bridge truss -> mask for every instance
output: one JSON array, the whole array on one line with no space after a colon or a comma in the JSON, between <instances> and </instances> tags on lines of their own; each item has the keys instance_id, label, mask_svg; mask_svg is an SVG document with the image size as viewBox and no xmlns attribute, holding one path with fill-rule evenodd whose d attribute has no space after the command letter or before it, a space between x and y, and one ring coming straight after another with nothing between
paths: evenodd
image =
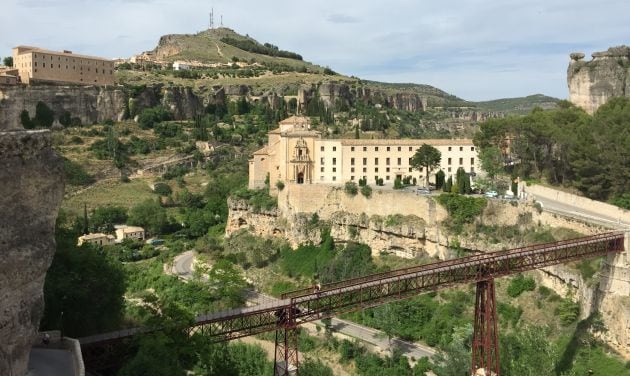
<instances>
[{"instance_id":1,"label":"bridge truss","mask_svg":"<svg viewBox=\"0 0 630 376\"><path fill-rule=\"evenodd\" d=\"M312 288L297 290L284 294L279 300L254 306L229 310L198 316L194 324L186 329L189 335L199 333L217 342L226 341L270 331L276 331L275 375L297 374L298 360L296 329L302 324L361 309L372 307L407 298L423 293L448 288L459 284L476 283L475 319L474 323L472 375L500 375L496 307L494 284L495 278L554 265L624 251L624 234L615 232L489 253L481 253L461 258L405 268L327 284L316 290ZM80 340L86 363L98 368L107 352L106 347L147 330L136 328L84 338Z\"/></svg>"}]
</instances>

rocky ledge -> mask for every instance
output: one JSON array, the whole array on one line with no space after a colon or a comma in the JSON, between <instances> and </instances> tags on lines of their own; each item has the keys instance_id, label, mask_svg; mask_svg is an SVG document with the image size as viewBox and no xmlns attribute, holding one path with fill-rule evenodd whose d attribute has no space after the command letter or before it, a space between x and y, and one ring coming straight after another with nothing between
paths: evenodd
<instances>
[{"instance_id":1,"label":"rocky ledge","mask_svg":"<svg viewBox=\"0 0 630 376\"><path fill-rule=\"evenodd\" d=\"M46 131L0 131L0 206L3 214L0 219L0 375L26 375L30 348L37 333L44 306L43 295L43 288L46 272L52 260L55 250L54 231L56 218L63 194L63 162L51 149L50 133Z\"/></svg>"}]
</instances>

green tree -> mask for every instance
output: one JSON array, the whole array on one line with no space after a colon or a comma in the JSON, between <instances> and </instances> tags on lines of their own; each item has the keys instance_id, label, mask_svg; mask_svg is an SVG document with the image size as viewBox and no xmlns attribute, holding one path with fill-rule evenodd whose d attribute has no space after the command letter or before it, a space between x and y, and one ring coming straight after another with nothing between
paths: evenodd
<instances>
[{"instance_id":1,"label":"green tree","mask_svg":"<svg viewBox=\"0 0 630 376\"><path fill-rule=\"evenodd\" d=\"M65 335L77 337L103 332L116 329L122 321L124 307L125 277L120 263L109 258L101 251L88 245L77 248L76 240L80 232L58 227L56 233L57 250L47 274L44 289L45 306L41 326L43 330L61 329Z\"/></svg>"},{"instance_id":2,"label":"green tree","mask_svg":"<svg viewBox=\"0 0 630 376\"><path fill-rule=\"evenodd\" d=\"M494 187L496 175L503 171L504 165L504 159L502 154L499 148L495 146L488 146L490 147L483 148L479 156L481 163L482 168L488 175Z\"/></svg>"},{"instance_id":3,"label":"green tree","mask_svg":"<svg viewBox=\"0 0 630 376\"><path fill-rule=\"evenodd\" d=\"M24 129L31 129L35 128L35 125L31 119L28 111L24 109L24 110L21 111L20 116L20 122Z\"/></svg>"},{"instance_id":4,"label":"green tree","mask_svg":"<svg viewBox=\"0 0 630 376\"><path fill-rule=\"evenodd\" d=\"M501 338L500 345L501 354L500 358L502 374L509 375L537 376L538 375L554 375L559 354L556 345L549 338L550 333L549 328L533 326L528 325Z\"/></svg>"},{"instance_id":5,"label":"green tree","mask_svg":"<svg viewBox=\"0 0 630 376\"><path fill-rule=\"evenodd\" d=\"M8 67L13 67L13 58L12 56L8 56L3 58L3 64Z\"/></svg>"},{"instance_id":6,"label":"green tree","mask_svg":"<svg viewBox=\"0 0 630 376\"><path fill-rule=\"evenodd\" d=\"M155 124L159 123L163 121L172 120L174 115L159 105L155 107L145 109L139 114L138 122L141 128L145 129L149 129L154 128Z\"/></svg>"},{"instance_id":7,"label":"green tree","mask_svg":"<svg viewBox=\"0 0 630 376\"><path fill-rule=\"evenodd\" d=\"M142 226L149 232L153 234L160 234L167 230L169 223L165 209L156 201L148 199L132 207L129 214L128 222L132 225Z\"/></svg>"},{"instance_id":8,"label":"green tree","mask_svg":"<svg viewBox=\"0 0 630 376\"><path fill-rule=\"evenodd\" d=\"M436 174L435 176L436 182L436 189L440 189L444 186L445 182L445 175L444 171L440 169Z\"/></svg>"},{"instance_id":9,"label":"green tree","mask_svg":"<svg viewBox=\"0 0 630 376\"><path fill-rule=\"evenodd\" d=\"M36 105L36 109L35 116L33 120L34 124L38 127L45 128L50 128L54 121L54 112L43 102L39 101Z\"/></svg>"},{"instance_id":10,"label":"green tree","mask_svg":"<svg viewBox=\"0 0 630 376\"><path fill-rule=\"evenodd\" d=\"M429 187L429 180L430 172L435 168L439 166L441 159L441 153L434 147L427 144L423 144L416 152L412 158L411 162L411 166L415 169L420 170L425 169L426 177L426 187Z\"/></svg>"},{"instance_id":11,"label":"green tree","mask_svg":"<svg viewBox=\"0 0 630 376\"><path fill-rule=\"evenodd\" d=\"M128 217L126 208L118 206L105 206L101 207L97 207L91 214L89 222L90 228L92 232L113 232L115 224L124 224Z\"/></svg>"},{"instance_id":12,"label":"green tree","mask_svg":"<svg viewBox=\"0 0 630 376\"><path fill-rule=\"evenodd\" d=\"M446 181L443 187L443 192L450 193L453 185L453 180L451 176L449 176L449 177Z\"/></svg>"}]
</instances>

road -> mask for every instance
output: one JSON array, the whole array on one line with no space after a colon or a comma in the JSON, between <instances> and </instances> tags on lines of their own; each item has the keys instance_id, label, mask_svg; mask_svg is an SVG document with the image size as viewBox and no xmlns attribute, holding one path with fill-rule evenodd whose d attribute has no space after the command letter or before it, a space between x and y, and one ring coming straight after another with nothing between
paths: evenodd
<instances>
[{"instance_id":1,"label":"road","mask_svg":"<svg viewBox=\"0 0 630 376\"><path fill-rule=\"evenodd\" d=\"M193 272L192 267L195 257L194 251L186 251L179 255L174 258L173 263L172 270L171 268L173 274L185 280L190 280L193 276Z\"/></svg>"},{"instance_id":2,"label":"road","mask_svg":"<svg viewBox=\"0 0 630 376\"><path fill-rule=\"evenodd\" d=\"M33 348L31 351L28 366L28 376L66 376L73 375L75 371L74 366L74 361L70 351L50 348Z\"/></svg>"},{"instance_id":3,"label":"road","mask_svg":"<svg viewBox=\"0 0 630 376\"><path fill-rule=\"evenodd\" d=\"M401 350L402 354L410 358L419 359L423 357L431 357L436 353L435 349L419 344L402 340L397 338L392 338L390 347L387 336L381 331L348 321L336 318L331 318L331 329L337 332L357 339L372 344L385 351L390 351L393 349L397 349ZM247 290L246 294L246 298L249 303L255 305L272 302L276 300L274 297L256 292L252 290ZM322 321L316 321L315 325L326 326Z\"/></svg>"},{"instance_id":4,"label":"road","mask_svg":"<svg viewBox=\"0 0 630 376\"><path fill-rule=\"evenodd\" d=\"M563 215L569 216L577 219L581 219L606 225L619 229L630 230L630 223L622 221L618 218L610 216L600 212L595 212L587 210L578 206L568 204L532 195L536 201L542 203L543 210L552 212Z\"/></svg>"}]
</instances>

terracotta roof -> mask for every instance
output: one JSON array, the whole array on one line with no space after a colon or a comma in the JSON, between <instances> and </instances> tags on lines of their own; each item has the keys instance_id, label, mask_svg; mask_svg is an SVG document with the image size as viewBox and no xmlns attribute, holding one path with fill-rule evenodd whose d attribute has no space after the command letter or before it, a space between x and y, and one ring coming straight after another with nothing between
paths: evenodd
<instances>
[{"instance_id":1,"label":"terracotta roof","mask_svg":"<svg viewBox=\"0 0 630 376\"><path fill-rule=\"evenodd\" d=\"M29 49L22 52L22 54L34 52L37 52L50 54L68 57L73 57L91 59L100 60L109 62L113 62L113 60L101 57L71 53L66 52L62 51L57 51L49 50L37 47L27 46L18 46L14 48L18 48Z\"/></svg>"},{"instance_id":2,"label":"terracotta roof","mask_svg":"<svg viewBox=\"0 0 630 376\"><path fill-rule=\"evenodd\" d=\"M279 122L279 124L284 124L309 123L310 125L311 121L310 118L302 116L296 116L294 115L290 117Z\"/></svg>"},{"instance_id":3,"label":"terracotta roof","mask_svg":"<svg viewBox=\"0 0 630 376\"><path fill-rule=\"evenodd\" d=\"M359 146L378 146L383 145L396 146L400 145L405 146L405 145L410 146L421 144L428 144L434 146L464 145L473 145L472 139L340 139L342 145Z\"/></svg>"}]
</instances>

